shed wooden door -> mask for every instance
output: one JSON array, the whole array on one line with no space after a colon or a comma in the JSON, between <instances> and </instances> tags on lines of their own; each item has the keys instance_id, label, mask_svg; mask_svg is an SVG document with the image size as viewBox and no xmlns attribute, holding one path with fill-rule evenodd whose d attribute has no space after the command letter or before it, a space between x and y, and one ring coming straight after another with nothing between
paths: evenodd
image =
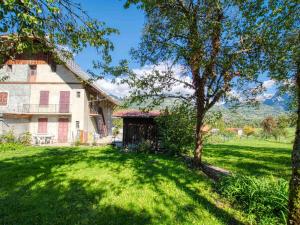
<instances>
[{"instance_id":1,"label":"shed wooden door","mask_svg":"<svg viewBox=\"0 0 300 225\"><path fill-rule=\"evenodd\" d=\"M67 118L59 118L58 129L58 142L61 143L66 143L68 140L68 129L69 119Z\"/></svg>"},{"instance_id":2,"label":"shed wooden door","mask_svg":"<svg viewBox=\"0 0 300 225\"><path fill-rule=\"evenodd\" d=\"M60 94L59 112L62 113L69 113L70 97L70 92L68 91L61 91Z\"/></svg>"}]
</instances>

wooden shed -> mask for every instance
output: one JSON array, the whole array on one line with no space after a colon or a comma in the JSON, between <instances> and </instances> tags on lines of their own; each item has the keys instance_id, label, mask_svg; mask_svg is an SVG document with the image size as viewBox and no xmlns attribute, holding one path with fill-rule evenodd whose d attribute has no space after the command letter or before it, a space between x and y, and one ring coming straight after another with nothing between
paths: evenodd
<instances>
[{"instance_id":1,"label":"wooden shed","mask_svg":"<svg viewBox=\"0 0 300 225\"><path fill-rule=\"evenodd\" d=\"M155 117L160 115L160 111L155 111L145 112L137 110L124 110L113 113L113 116L123 118L123 146L134 146L139 144L145 141L149 141L152 147L156 149L158 144L158 137L157 126L155 122Z\"/></svg>"}]
</instances>

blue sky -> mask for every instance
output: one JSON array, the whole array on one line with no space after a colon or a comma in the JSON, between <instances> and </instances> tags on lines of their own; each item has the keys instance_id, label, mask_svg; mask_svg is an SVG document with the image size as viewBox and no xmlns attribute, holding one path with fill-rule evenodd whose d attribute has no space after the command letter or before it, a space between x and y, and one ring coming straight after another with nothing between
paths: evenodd
<instances>
[{"instance_id":1,"label":"blue sky","mask_svg":"<svg viewBox=\"0 0 300 225\"><path fill-rule=\"evenodd\" d=\"M115 49L112 53L113 63L117 63L122 59L130 60L129 52L132 47L137 47L143 26L144 20L143 12L133 7L124 10L123 5L124 1L118 0L77 0L77 2L81 3L83 9L87 11L90 16L106 23L110 27L117 28L121 34L112 36L111 40L114 43ZM98 58L97 56L92 48L89 48L84 51L75 57L76 62L85 70L92 68L92 61ZM131 62L130 66L134 68L139 66L135 63Z\"/></svg>"}]
</instances>

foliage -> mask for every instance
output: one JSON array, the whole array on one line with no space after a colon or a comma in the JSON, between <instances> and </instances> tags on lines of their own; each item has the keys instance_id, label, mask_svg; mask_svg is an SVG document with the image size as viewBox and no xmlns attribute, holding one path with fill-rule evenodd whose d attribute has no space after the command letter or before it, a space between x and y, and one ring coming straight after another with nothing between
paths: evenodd
<instances>
[{"instance_id":1,"label":"foliage","mask_svg":"<svg viewBox=\"0 0 300 225\"><path fill-rule=\"evenodd\" d=\"M249 126L244 126L243 130L244 134L248 137L255 134L255 129L253 127Z\"/></svg>"},{"instance_id":2,"label":"foliage","mask_svg":"<svg viewBox=\"0 0 300 225\"><path fill-rule=\"evenodd\" d=\"M206 114L205 119L205 124L207 124L214 128L220 128L220 126L223 126L223 122L222 124L223 119L223 115L221 111L210 111Z\"/></svg>"},{"instance_id":3,"label":"foliage","mask_svg":"<svg viewBox=\"0 0 300 225\"><path fill-rule=\"evenodd\" d=\"M267 117L262 121L261 125L263 130L263 134L267 137L271 136L275 134L276 136L277 128L277 124L276 120L273 117L269 116Z\"/></svg>"},{"instance_id":4,"label":"foliage","mask_svg":"<svg viewBox=\"0 0 300 225\"><path fill-rule=\"evenodd\" d=\"M0 33L5 33L8 37L2 37L0 41L0 65L8 57L13 57L29 49L34 52L39 52L42 50L47 52L55 50L59 50L60 54L67 58L72 58L73 54L83 50L86 46L93 46L102 56L103 62L108 63L112 61L108 51L113 49L112 43L108 40L108 36L118 32L114 29L106 27L104 23L97 20L93 19L82 9L81 5L71 0L62 0L58 1L48 0L30 0L24 1L11 0L0 3Z\"/></svg>"},{"instance_id":5,"label":"foliage","mask_svg":"<svg viewBox=\"0 0 300 225\"><path fill-rule=\"evenodd\" d=\"M1 137L1 139L0 137L2 143L13 143L17 142L17 138L14 133L14 130L12 129L4 133Z\"/></svg>"},{"instance_id":6,"label":"foliage","mask_svg":"<svg viewBox=\"0 0 300 225\"><path fill-rule=\"evenodd\" d=\"M10 151L21 150L25 147L22 144L18 143L0 143L0 152L3 151Z\"/></svg>"},{"instance_id":7,"label":"foliage","mask_svg":"<svg viewBox=\"0 0 300 225\"><path fill-rule=\"evenodd\" d=\"M149 73L139 74L132 72L123 80L132 88L130 101L142 103L146 100L152 100L148 107L159 105L166 98L180 99L185 102L194 103L198 118L195 122L195 150L194 159L197 164L201 162L204 135L201 129L203 127L205 114L219 101L224 97L236 98L232 95L226 95L233 89L245 96L245 99L250 100L262 90L262 86L257 84L257 77L260 71L259 48L251 48L257 40L248 37L247 33L251 31L251 26L240 26L241 20L250 22L256 18L246 18L238 9L236 1L199 1L189 0L185 1L143 0L127 0L125 6L128 7L133 4L144 10L146 17L143 35L138 49L132 51L132 55L142 66L153 65ZM185 88L189 91L176 91L177 86Z\"/></svg>"},{"instance_id":8,"label":"foliage","mask_svg":"<svg viewBox=\"0 0 300 225\"><path fill-rule=\"evenodd\" d=\"M120 133L120 129L122 129L123 125L123 119L119 118L115 118L115 120L114 118L112 122L113 124L113 129L112 133L113 131L113 136L115 137Z\"/></svg>"},{"instance_id":9,"label":"foliage","mask_svg":"<svg viewBox=\"0 0 300 225\"><path fill-rule=\"evenodd\" d=\"M263 131L262 129L262 133L265 138L268 137L273 136L277 141L281 136L285 137L287 136L287 132L286 128L287 128L289 122L286 116L282 115L275 119L270 116L264 119L261 124Z\"/></svg>"},{"instance_id":10,"label":"foliage","mask_svg":"<svg viewBox=\"0 0 300 225\"><path fill-rule=\"evenodd\" d=\"M18 141L20 144L25 145L30 145L32 140L32 136L30 132L25 132L19 136Z\"/></svg>"},{"instance_id":11,"label":"foliage","mask_svg":"<svg viewBox=\"0 0 300 225\"><path fill-rule=\"evenodd\" d=\"M292 0L280 0L278 1L267 1L266 4L255 3L255 1L241 1L241 7L245 16L249 18L257 17L259 19L253 21L249 26L256 27L256 32L249 34L258 37L263 54L262 60L266 70L271 78L277 82L280 86L282 93L290 92L294 99L292 106L297 109L298 118L296 134L292 156L292 176L290 184L289 215L288 224L298 224L300 220L300 165L300 93L300 44L299 40L300 20L300 6L298 1ZM253 10L249 10L248 6L252 7ZM243 26L247 26L247 24L243 24Z\"/></svg>"},{"instance_id":12,"label":"foliage","mask_svg":"<svg viewBox=\"0 0 300 225\"><path fill-rule=\"evenodd\" d=\"M258 224L286 224L286 220L288 200L288 181L281 179L276 179L258 178L251 176L246 176L237 175L233 176L229 176L222 179L220 183L218 183L218 189L225 197L231 201L231 203L240 207L247 213L251 216L254 215L254 218Z\"/></svg>"},{"instance_id":13,"label":"foliage","mask_svg":"<svg viewBox=\"0 0 300 225\"><path fill-rule=\"evenodd\" d=\"M162 115L156 118L156 120L158 127L159 136L161 143L162 147L171 153L176 154L185 153L194 147L195 131L195 126L196 114L194 108L189 105L185 104L179 104L165 110L165 113L162 113Z\"/></svg>"},{"instance_id":14,"label":"foliage","mask_svg":"<svg viewBox=\"0 0 300 225\"><path fill-rule=\"evenodd\" d=\"M276 120L277 120L277 124L279 128L284 129L288 128L290 125L290 118L286 115L279 115Z\"/></svg>"},{"instance_id":15,"label":"foliage","mask_svg":"<svg viewBox=\"0 0 300 225\"><path fill-rule=\"evenodd\" d=\"M152 145L150 141L151 140L145 140L140 143L139 144L137 148L138 152L150 153L152 149Z\"/></svg>"},{"instance_id":16,"label":"foliage","mask_svg":"<svg viewBox=\"0 0 300 225\"><path fill-rule=\"evenodd\" d=\"M80 146L81 144L81 143L80 139L76 139L78 140L75 140L74 145L76 146Z\"/></svg>"}]
</instances>

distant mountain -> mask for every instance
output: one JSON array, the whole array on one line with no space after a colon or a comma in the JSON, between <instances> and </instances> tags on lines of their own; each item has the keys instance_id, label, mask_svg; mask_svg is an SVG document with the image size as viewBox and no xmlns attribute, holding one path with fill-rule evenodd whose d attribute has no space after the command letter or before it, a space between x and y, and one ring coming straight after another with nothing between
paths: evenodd
<instances>
[{"instance_id":1,"label":"distant mountain","mask_svg":"<svg viewBox=\"0 0 300 225\"><path fill-rule=\"evenodd\" d=\"M263 104L274 107L282 109L287 111L288 109L289 111L289 106L292 100L292 98L288 93L282 94L278 92L277 92L270 98L265 99L263 102Z\"/></svg>"}]
</instances>

